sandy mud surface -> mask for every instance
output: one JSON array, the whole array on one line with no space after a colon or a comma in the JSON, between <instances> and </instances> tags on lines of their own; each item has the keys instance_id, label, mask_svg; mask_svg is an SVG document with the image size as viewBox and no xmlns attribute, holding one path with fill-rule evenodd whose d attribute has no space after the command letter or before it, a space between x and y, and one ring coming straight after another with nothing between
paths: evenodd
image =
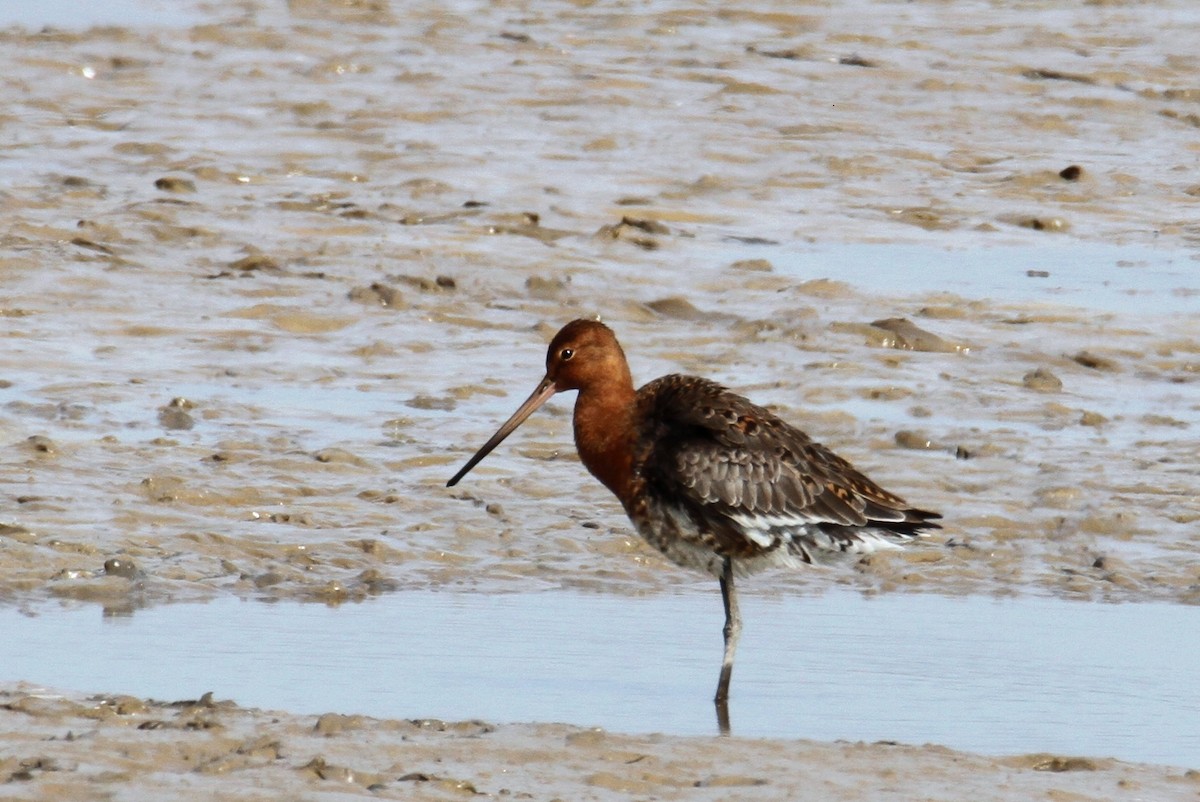
<instances>
[{"instance_id":1,"label":"sandy mud surface","mask_svg":"<svg viewBox=\"0 0 1200 802\"><path fill-rule=\"evenodd\" d=\"M544 800L695 799L949 800L1004 800L1195 799L1200 793L1200 772L1101 759L1037 753L1000 758L981 757L939 747L875 743L833 743L622 735L559 724L496 725L481 721L385 720L331 713L316 717L247 709L213 697L166 702L123 696L61 695L14 685L0 690L0 778L10 799L115 800L207 796L207 789L220 789L219 798L235 800L359 798L441 800L478 798Z\"/></svg>"},{"instance_id":2,"label":"sandy mud surface","mask_svg":"<svg viewBox=\"0 0 1200 802\"><path fill-rule=\"evenodd\" d=\"M634 8L584 4L243 3L184 5L166 21L49 28L9 24L0 31L5 106L0 111L0 328L0 602L54 597L95 602L112 612L224 594L340 603L413 586L493 591L570 586L639 593L708 580L669 569L633 536L614 502L573 462L567 402L540 414L457 489L443 483L539 380L547 338L568 318L599 314L619 331L639 381L672 371L704 373L771 405L914 503L944 512L947 528L926 545L831 573L763 578L761 586L814 593L834 582L872 592L1051 594L1087 601L1200 603L1196 453L1200 453L1200 317L1197 313L1199 29L1188 3L997 4L656 2ZM222 707L230 731L205 759L229 759L286 788L324 790L310 757L378 779L392 793L458 794L441 781L399 780L410 770L518 794L608 775L641 778L633 794L668 797L707 777L769 778L763 798L788 798L784 766L812 765L832 798L863 798L862 782L936 799L970 773L982 798L1110 798L1140 783L1195 799L1196 789L1166 771L1102 761L1086 772L1042 773L1022 764L906 747L633 739L537 725L445 734L401 722L314 736L311 721ZM6 710L4 770L26 791L92 771L72 737L87 734L101 773L148 792L185 777L207 792L222 787L222 772L178 774L197 734L187 727L143 731L79 698L51 704L51 717ZM390 753L389 743L411 737L429 754L487 744L474 767L442 769ZM129 738L154 738L171 768L146 773L118 756ZM277 717L296 744L236 752ZM511 784L496 775L530 749L537 767ZM954 264L953 282L933 280L920 254ZM186 715L140 701L145 722ZM60 772L20 767L44 753ZM733 768L695 767L719 753ZM588 746L564 768L572 739ZM645 751L657 769L632 769Z\"/></svg>"}]
</instances>

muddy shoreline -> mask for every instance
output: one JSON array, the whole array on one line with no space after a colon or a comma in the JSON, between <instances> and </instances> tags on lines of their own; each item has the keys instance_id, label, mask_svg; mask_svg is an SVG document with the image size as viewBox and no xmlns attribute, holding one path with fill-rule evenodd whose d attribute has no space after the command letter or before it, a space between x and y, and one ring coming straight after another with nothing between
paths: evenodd
<instances>
[{"instance_id":1,"label":"muddy shoreline","mask_svg":"<svg viewBox=\"0 0 1200 802\"><path fill-rule=\"evenodd\" d=\"M183 785L219 788L222 798L260 799L266 787L273 794L437 800L474 797L542 799L727 799L730 795L758 799L816 798L834 800L873 798L959 799L965 793L982 800L1029 798L1113 798L1194 799L1200 788L1200 774L1194 771L1086 757L1037 753L1003 758L980 757L935 746L622 735L561 724L496 725L481 721L385 720L331 713L314 717L243 708L209 694L193 699L167 702L124 696L64 694L23 685L0 687L0 733L27 733L16 746L8 736L0 773L14 799L94 799L97 792L127 799L133 787L139 796L175 795Z\"/></svg>"}]
</instances>

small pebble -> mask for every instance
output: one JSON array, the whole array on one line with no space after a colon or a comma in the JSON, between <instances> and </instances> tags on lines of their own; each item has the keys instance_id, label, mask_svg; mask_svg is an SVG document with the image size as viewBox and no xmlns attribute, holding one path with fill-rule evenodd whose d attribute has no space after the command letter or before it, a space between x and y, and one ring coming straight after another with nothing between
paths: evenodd
<instances>
[{"instance_id":1,"label":"small pebble","mask_svg":"<svg viewBox=\"0 0 1200 802\"><path fill-rule=\"evenodd\" d=\"M103 567L106 575L133 578L139 573L136 565L131 559L125 558L111 558L106 560Z\"/></svg>"},{"instance_id":2,"label":"small pebble","mask_svg":"<svg viewBox=\"0 0 1200 802\"><path fill-rule=\"evenodd\" d=\"M178 177L168 176L157 179L154 184L159 191L178 193L192 193L196 192L196 186L194 182L189 179Z\"/></svg>"},{"instance_id":3,"label":"small pebble","mask_svg":"<svg viewBox=\"0 0 1200 802\"><path fill-rule=\"evenodd\" d=\"M1046 368L1040 367L1025 374L1023 378L1023 385L1027 388L1039 392L1060 392L1063 387L1062 381L1054 374Z\"/></svg>"}]
</instances>

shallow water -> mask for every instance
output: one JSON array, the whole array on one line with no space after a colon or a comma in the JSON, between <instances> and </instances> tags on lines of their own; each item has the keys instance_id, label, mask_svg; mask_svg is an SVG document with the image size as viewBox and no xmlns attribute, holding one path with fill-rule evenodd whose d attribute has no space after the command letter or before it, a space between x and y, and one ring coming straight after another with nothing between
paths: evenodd
<instances>
[{"instance_id":1,"label":"shallow water","mask_svg":"<svg viewBox=\"0 0 1200 802\"><path fill-rule=\"evenodd\" d=\"M98 3L80 3L73 0L8 0L0 6L0 27L19 26L33 30L46 28L65 29L84 29L95 26L164 27L172 26L179 27L195 24L204 18L201 14L188 8L188 4L169 0L108 0Z\"/></svg>"},{"instance_id":2,"label":"shallow water","mask_svg":"<svg viewBox=\"0 0 1200 802\"><path fill-rule=\"evenodd\" d=\"M770 246L761 249L782 273L802 279L826 276L876 294L900 296L950 294L963 298L984 297L997 305L1028 305L1048 311L1082 309L1168 325L1174 319L1194 315L1200 305L1196 277L1200 254L1189 252L1172 253L1149 247L1100 243L1072 242L966 250L902 244L862 244L830 246Z\"/></svg>"},{"instance_id":3,"label":"shallow water","mask_svg":"<svg viewBox=\"0 0 1200 802\"><path fill-rule=\"evenodd\" d=\"M336 599L386 587L664 587L614 505L574 464L563 401L551 405L453 492L443 482L539 379L547 337L568 318L600 314L619 331L640 381L671 371L704 373L771 405L912 502L947 514L946 540L967 548L877 564L853 576L863 588L917 587L937 592L1048 592L1074 598L1200 601L1196 452L1200 407L1191 391L1200 373L1194 212L1200 205L1190 163L1194 41L1179 3L1065 11L1051 4L924 9L900 2L724 7L666 0L615 16L592 6L521 9L470 3L398 13L386 4L218 3L179 6L196 25L141 12L135 24L49 32L9 16L0 57L13 100L1 120L11 141L0 162L0 206L10 224L0 242L5 360L0 379L0 481L12 502L0 590L137 605L118 587L90 587L108 558L132 559L148 579L135 592L147 600L221 594ZM905 317L949 350L903 350L871 323Z\"/></svg>"},{"instance_id":4,"label":"shallow water","mask_svg":"<svg viewBox=\"0 0 1200 802\"><path fill-rule=\"evenodd\" d=\"M0 662L6 675L54 687L96 688L165 700L194 697L206 690L244 705L314 714L332 711L384 717L566 722L630 733L707 734L717 731L711 696L720 659L720 603L715 587L710 592L627 597L567 592L498 595L411 591L338 608L290 603L264 605L230 600L153 607L129 616L103 616L93 607L73 605L0 609ZM1200 628L1200 608L1153 604L1110 605L1031 598L1001 600L835 592L808 598L744 594L745 631L734 678L731 718L735 736L932 743L992 755L1040 752L1102 756L1188 767L1200 766L1200 643L1190 635Z\"/></svg>"}]
</instances>

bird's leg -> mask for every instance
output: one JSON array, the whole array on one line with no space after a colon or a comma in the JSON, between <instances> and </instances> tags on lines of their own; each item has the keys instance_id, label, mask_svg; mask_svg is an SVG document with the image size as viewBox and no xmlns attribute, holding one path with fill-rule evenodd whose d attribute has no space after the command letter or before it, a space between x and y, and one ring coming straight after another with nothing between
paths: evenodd
<instances>
[{"instance_id":1,"label":"bird's leg","mask_svg":"<svg viewBox=\"0 0 1200 802\"><path fill-rule=\"evenodd\" d=\"M716 693L714 700L718 707L719 719L722 706L726 706L729 696L729 686L735 653L741 630L741 621L734 583L732 558L725 557L720 583L726 618L723 632L725 645L723 661Z\"/></svg>"}]
</instances>

